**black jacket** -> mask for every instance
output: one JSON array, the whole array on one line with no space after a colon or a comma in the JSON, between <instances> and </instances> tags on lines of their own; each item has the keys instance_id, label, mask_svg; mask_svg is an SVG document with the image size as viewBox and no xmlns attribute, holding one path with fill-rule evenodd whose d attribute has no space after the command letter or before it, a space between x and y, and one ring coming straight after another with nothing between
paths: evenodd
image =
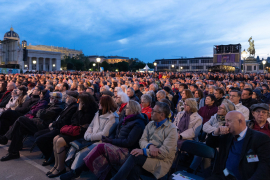
<instances>
[{"instance_id":1,"label":"black jacket","mask_svg":"<svg viewBox=\"0 0 270 180\"><path fill-rule=\"evenodd\" d=\"M64 109L52 124L52 127L55 129L59 129L59 130L65 125L70 125L71 123L71 119L73 115L74 114L75 114L78 108L78 104L77 103L73 103L71 104Z\"/></svg>"},{"instance_id":2,"label":"black jacket","mask_svg":"<svg viewBox=\"0 0 270 180\"><path fill-rule=\"evenodd\" d=\"M143 94L140 90L136 90L138 91L135 91L135 94L139 99L140 102L141 97Z\"/></svg>"},{"instance_id":3,"label":"black jacket","mask_svg":"<svg viewBox=\"0 0 270 180\"><path fill-rule=\"evenodd\" d=\"M15 110L16 111L22 114L25 114L30 111L31 107L37 103L40 99L39 95L32 95L31 98L26 101L17 107Z\"/></svg>"},{"instance_id":4,"label":"black jacket","mask_svg":"<svg viewBox=\"0 0 270 180\"><path fill-rule=\"evenodd\" d=\"M262 180L269 179L270 175L270 138L266 135L262 133L248 128L244 140L240 159L239 168L239 173L243 180ZM213 136L210 134L206 142L208 146L215 148L219 147L219 152L217 160L215 164L214 170L213 174L222 176L224 168L225 170L227 158L229 154L230 148L233 141L233 135L229 134L221 136ZM246 155L258 155L259 162L252 162L248 163Z\"/></svg>"},{"instance_id":5,"label":"black jacket","mask_svg":"<svg viewBox=\"0 0 270 180\"><path fill-rule=\"evenodd\" d=\"M217 100L216 100L214 105L217 107L219 107L222 103L222 101L226 98L223 97L221 98Z\"/></svg>"},{"instance_id":6,"label":"black jacket","mask_svg":"<svg viewBox=\"0 0 270 180\"><path fill-rule=\"evenodd\" d=\"M258 103L257 100L250 98L248 99L241 99L242 105L247 106L245 107L250 108L253 104L257 104Z\"/></svg>"},{"instance_id":7,"label":"black jacket","mask_svg":"<svg viewBox=\"0 0 270 180\"><path fill-rule=\"evenodd\" d=\"M133 100L138 102L139 103L140 103L140 99L134 94L131 98L130 96L130 100Z\"/></svg>"},{"instance_id":8,"label":"black jacket","mask_svg":"<svg viewBox=\"0 0 270 180\"><path fill-rule=\"evenodd\" d=\"M9 101L11 97L11 92L8 92L5 97L4 97L0 103L0 108L4 108ZM4 95L4 94L3 93L3 95Z\"/></svg>"},{"instance_id":9,"label":"black jacket","mask_svg":"<svg viewBox=\"0 0 270 180\"><path fill-rule=\"evenodd\" d=\"M125 119L120 120L120 121L117 126L115 136L110 138L113 138L112 143L114 145L121 147L127 148L130 150L137 148L139 148L139 141L148 122L148 119L146 115L144 114L139 114L135 116L126 120L124 124L123 125L123 120Z\"/></svg>"},{"instance_id":10,"label":"black jacket","mask_svg":"<svg viewBox=\"0 0 270 180\"><path fill-rule=\"evenodd\" d=\"M37 112L36 117L38 118L33 118L33 120L36 124L37 126L40 130L46 128L51 122L55 120L65 107L65 103L64 102L60 102L62 103L49 104L49 107L44 109L41 109Z\"/></svg>"}]
</instances>

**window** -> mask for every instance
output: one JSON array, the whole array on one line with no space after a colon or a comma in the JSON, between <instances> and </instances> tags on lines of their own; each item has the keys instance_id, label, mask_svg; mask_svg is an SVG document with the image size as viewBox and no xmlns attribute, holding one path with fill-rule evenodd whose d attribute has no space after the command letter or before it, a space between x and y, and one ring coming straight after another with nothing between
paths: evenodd
<instances>
[{"instance_id":1,"label":"window","mask_svg":"<svg viewBox=\"0 0 270 180\"><path fill-rule=\"evenodd\" d=\"M171 61L162 60L161 63L162 64L171 64Z\"/></svg>"},{"instance_id":2,"label":"window","mask_svg":"<svg viewBox=\"0 0 270 180\"><path fill-rule=\"evenodd\" d=\"M200 63L213 63L213 60L211 59L205 59L200 61L202 62Z\"/></svg>"},{"instance_id":3,"label":"window","mask_svg":"<svg viewBox=\"0 0 270 180\"><path fill-rule=\"evenodd\" d=\"M199 63L199 60L192 60L189 62L194 63Z\"/></svg>"},{"instance_id":4,"label":"window","mask_svg":"<svg viewBox=\"0 0 270 180\"><path fill-rule=\"evenodd\" d=\"M187 64L189 62L186 60L179 60L179 64Z\"/></svg>"},{"instance_id":5,"label":"window","mask_svg":"<svg viewBox=\"0 0 270 180\"><path fill-rule=\"evenodd\" d=\"M256 66L254 66L254 70L256 70Z\"/></svg>"},{"instance_id":6,"label":"window","mask_svg":"<svg viewBox=\"0 0 270 180\"><path fill-rule=\"evenodd\" d=\"M252 71L252 66L247 66L247 71Z\"/></svg>"},{"instance_id":7,"label":"window","mask_svg":"<svg viewBox=\"0 0 270 180\"><path fill-rule=\"evenodd\" d=\"M177 64L177 61L172 61L172 64Z\"/></svg>"},{"instance_id":8,"label":"window","mask_svg":"<svg viewBox=\"0 0 270 180\"><path fill-rule=\"evenodd\" d=\"M203 69L203 66L192 66L192 69Z\"/></svg>"}]
</instances>

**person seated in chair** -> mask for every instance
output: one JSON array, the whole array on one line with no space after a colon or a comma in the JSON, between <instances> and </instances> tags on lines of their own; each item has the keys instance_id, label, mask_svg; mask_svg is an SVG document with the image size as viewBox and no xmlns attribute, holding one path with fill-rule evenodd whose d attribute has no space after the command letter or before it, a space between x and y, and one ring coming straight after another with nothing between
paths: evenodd
<instances>
[{"instance_id":1,"label":"person seated in chair","mask_svg":"<svg viewBox=\"0 0 270 180\"><path fill-rule=\"evenodd\" d=\"M178 137L177 130L176 126L168 121L167 117L169 116L170 111L170 107L165 103L161 102L157 102L152 112L152 121L147 125L141 138L139 142L141 149L135 149L131 151L130 155L126 161L120 169L112 179L112 180L139 179L141 174L145 171L149 172L154 175L158 179L164 177L169 171L172 165L173 161L175 157Z\"/></svg>"},{"instance_id":2,"label":"person seated in chair","mask_svg":"<svg viewBox=\"0 0 270 180\"><path fill-rule=\"evenodd\" d=\"M206 142L207 145L214 148L219 148L219 151L216 163L215 164L214 171L211 177L207 178L207 180L215 180L238 179L236 180L245 179L253 179L260 180L269 179L270 173L270 153L270 139L267 135L257 131L251 129L247 127L244 115L240 112L236 111L232 111L227 113L225 117L225 126L219 126L214 132L210 134Z\"/></svg>"}]
</instances>

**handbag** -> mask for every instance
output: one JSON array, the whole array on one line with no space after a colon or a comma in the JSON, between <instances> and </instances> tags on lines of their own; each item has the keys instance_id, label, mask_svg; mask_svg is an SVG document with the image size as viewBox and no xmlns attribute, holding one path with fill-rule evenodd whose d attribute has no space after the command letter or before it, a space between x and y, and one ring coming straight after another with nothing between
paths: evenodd
<instances>
[{"instance_id":1,"label":"handbag","mask_svg":"<svg viewBox=\"0 0 270 180\"><path fill-rule=\"evenodd\" d=\"M72 136L76 136L80 135L81 128L80 126L66 125L62 127L60 131L61 134L66 135Z\"/></svg>"},{"instance_id":2,"label":"handbag","mask_svg":"<svg viewBox=\"0 0 270 180\"><path fill-rule=\"evenodd\" d=\"M91 145L96 142L100 142L98 141L87 141L83 138L75 140L71 142L70 141L70 145L76 149L78 151L80 151L85 148Z\"/></svg>"}]
</instances>

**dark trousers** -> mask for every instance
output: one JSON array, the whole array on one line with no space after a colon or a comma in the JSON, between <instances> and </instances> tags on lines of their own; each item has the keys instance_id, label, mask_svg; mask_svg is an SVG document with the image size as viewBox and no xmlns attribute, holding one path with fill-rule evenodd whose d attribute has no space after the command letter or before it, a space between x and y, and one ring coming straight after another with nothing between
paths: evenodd
<instances>
[{"instance_id":1,"label":"dark trousers","mask_svg":"<svg viewBox=\"0 0 270 180\"><path fill-rule=\"evenodd\" d=\"M16 111L12 110L7 110L3 112L0 117L0 135L3 135L7 133L9 129L20 116L22 116L22 114Z\"/></svg>"},{"instance_id":2,"label":"dark trousers","mask_svg":"<svg viewBox=\"0 0 270 180\"><path fill-rule=\"evenodd\" d=\"M38 147L45 157L46 160L48 160L52 154L53 152L53 141L54 137L60 134L60 130L57 129L53 130L45 129L40 131L39 131L34 135L36 139L35 141Z\"/></svg>"},{"instance_id":3,"label":"dark trousers","mask_svg":"<svg viewBox=\"0 0 270 180\"><path fill-rule=\"evenodd\" d=\"M139 180L141 174L145 171L142 167L144 164L147 158L146 156L142 155L137 156L130 155L126 161L112 179L113 180Z\"/></svg>"},{"instance_id":4,"label":"dark trousers","mask_svg":"<svg viewBox=\"0 0 270 180\"><path fill-rule=\"evenodd\" d=\"M11 153L18 153L21 147L23 139L25 136L26 135L33 135L39 130L34 122L30 119L24 116L20 116L15 122L10 133L11 140L12 140L8 150L10 154Z\"/></svg>"}]
</instances>

